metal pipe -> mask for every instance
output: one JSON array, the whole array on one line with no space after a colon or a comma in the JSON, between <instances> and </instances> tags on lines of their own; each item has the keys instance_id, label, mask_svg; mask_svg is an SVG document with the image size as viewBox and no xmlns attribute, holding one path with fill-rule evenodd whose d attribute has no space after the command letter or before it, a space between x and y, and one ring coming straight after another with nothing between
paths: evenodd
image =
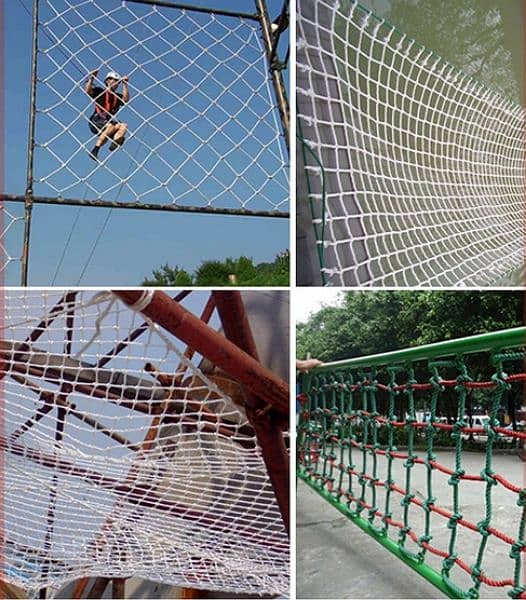
<instances>
[{"instance_id":1,"label":"metal pipe","mask_svg":"<svg viewBox=\"0 0 526 600\"><path fill-rule=\"evenodd\" d=\"M199 6L183 4L169 1L167 0L124 0L127 2L177 9L223 16L243 18L253 20L258 20L258 15L251 13L238 12Z\"/></svg>"},{"instance_id":2,"label":"metal pipe","mask_svg":"<svg viewBox=\"0 0 526 600\"><path fill-rule=\"evenodd\" d=\"M288 415L289 409L289 386L280 378L264 367L260 363L176 302L163 292L155 291L147 307L140 310L143 314L192 347L203 356L258 395L284 415ZM115 290L114 293L126 304L132 306L142 299L144 291L136 290Z\"/></svg>"},{"instance_id":3,"label":"metal pipe","mask_svg":"<svg viewBox=\"0 0 526 600\"><path fill-rule=\"evenodd\" d=\"M29 257L29 246L33 198L33 178L35 135L36 108L38 47L38 32L39 0L34 0L33 10L32 49L32 67L29 124L27 159L27 167L26 190L24 198L25 210L25 215L24 236L22 257L21 276L21 286L27 286Z\"/></svg>"},{"instance_id":4,"label":"metal pipe","mask_svg":"<svg viewBox=\"0 0 526 600\"><path fill-rule=\"evenodd\" d=\"M31 200L32 204L58 205L75 206L88 206L106 208L118 208L172 212L194 213L205 214L217 214L227 216L285 218L289 218L290 213L282 211L273 211L242 209L235 209L216 207L182 206L174 204L151 204L136 202L112 201L89 199L76 199L56 197L31 196ZM26 196L4 194L0 196L0 201L21 202L26 202Z\"/></svg>"},{"instance_id":5,"label":"metal pipe","mask_svg":"<svg viewBox=\"0 0 526 600\"><path fill-rule=\"evenodd\" d=\"M150 326L148 322L144 322L127 336L126 338L119 343L103 357L96 362L95 367L103 367L130 344L143 334L144 332L148 330ZM175 296L174 300L178 302L182 300L192 292L188 290L184 290Z\"/></svg>"},{"instance_id":6,"label":"metal pipe","mask_svg":"<svg viewBox=\"0 0 526 600\"><path fill-rule=\"evenodd\" d=\"M257 11L259 17L263 39L272 79L273 86L279 110L287 151L290 152L290 117L288 99L282 74L280 70L272 69L272 51L273 43L272 38L271 23L269 18L265 0L255 0Z\"/></svg>"},{"instance_id":7,"label":"metal pipe","mask_svg":"<svg viewBox=\"0 0 526 600\"><path fill-rule=\"evenodd\" d=\"M125 586L126 578L112 578L112 599L125 599Z\"/></svg>"},{"instance_id":8,"label":"metal pipe","mask_svg":"<svg viewBox=\"0 0 526 600\"><path fill-rule=\"evenodd\" d=\"M298 476L307 484L338 510L362 529L366 533L372 537L388 550L421 575L442 592L449 598L458 598L446 584L443 580L440 574L426 564L413 560L406 554L401 551L397 543L387 536L376 534L368 521L352 512L347 506L337 501L331 494L317 486L307 476L298 471Z\"/></svg>"},{"instance_id":9,"label":"metal pipe","mask_svg":"<svg viewBox=\"0 0 526 600\"><path fill-rule=\"evenodd\" d=\"M73 391L78 393L97 398L106 399L111 402L142 413L150 415L159 414L162 410L163 402L159 401L141 402L133 400L124 400L121 395L115 393L105 388L90 384L81 384L75 383L72 379L69 383ZM23 375L30 375L38 378L42 378L51 383L60 386L63 381L58 374L48 369L32 366L28 363L9 363L8 371L14 371ZM0 352L0 358L4 363L9 361Z\"/></svg>"},{"instance_id":10,"label":"metal pipe","mask_svg":"<svg viewBox=\"0 0 526 600\"><path fill-rule=\"evenodd\" d=\"M26 378L22 376L10 372L9 377L11 378L40 396L40 398L44 403L33 416L28 419L14 431L10 435L9 440L14 441L17 439L44 417L48 413L55 408L55 405L64 407L70 415L87 424L106 436L134 451L138 451L141 448L119 434L109 429L104 425L100 423L93 418L77 409L77 406L69 401L60 394L45 390L39 387Z\"/></svg>"},{"instance_id":11,"label":"metal pipe","mask_svg":"<svg viewBox=\"0 0 526 600\"><path fill-rule=\"evenodd\" d=\"M284 20L288 18L288 0L285 0L282 6L282 10L279 16L277 23L278 30L274 36L272 43L272 47L270 55L269 60L271 67L276 68L282 68L283 66L278 60L276 64L277 49L281 35L281 28ZM288 52L287 57L288 59Z\"/></svg>"},{"instance_id":12,"label":"metal pipe","mask_svg":"<svg viewBox=\"0 0 526 600\"><path fill-rule=\"evenodd\" d=\"M430 344L367 356L326 363L312 370L311 375L325 372L364 366L377 366L443 357L497 350L512 347L526 346L526 327L518 327L509 329Z\"/></svg>"},{"instance_id":13,"label":"metal pipe","mask_svg":"<svg viewBox=\"0 0 526 600\"><path fill-rule=\"evenodd\" d=\"M254 428L267 470L287 533L290 529L290 481L289 456L284 441L282 428L279 426L284 422L280 415L276 415L269 411L267 403L257 395L249 391L246 395L246 412L249 420ZM218 291L213 293L214 300L227 338L254 358L258 360L258 353L240 291Z\"/></svg>"}]
</instances>

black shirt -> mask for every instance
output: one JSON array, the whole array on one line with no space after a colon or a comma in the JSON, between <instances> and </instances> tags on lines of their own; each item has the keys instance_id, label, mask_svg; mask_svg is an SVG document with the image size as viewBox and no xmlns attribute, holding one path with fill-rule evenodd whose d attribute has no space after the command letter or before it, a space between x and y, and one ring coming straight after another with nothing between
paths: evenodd
<instances>
[{"instance_id":1,"label":"black shirt","mask_svg":"<svg viewBox=\"0 0 526 600\"><path fill-rule=\"evenodd\" d=\"M97 86L92 88L90 96L95 99L96 105L96 112L104 114L115 115L120 108L124 103L121 93L111 91Z\"/></svg>"}]
</instances>

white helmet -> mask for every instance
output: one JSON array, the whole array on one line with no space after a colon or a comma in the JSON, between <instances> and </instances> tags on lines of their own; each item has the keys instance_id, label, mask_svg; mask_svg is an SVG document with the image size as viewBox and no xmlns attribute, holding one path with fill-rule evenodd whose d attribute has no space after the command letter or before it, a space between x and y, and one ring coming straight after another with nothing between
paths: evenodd
<instances>
[{"instance_id":1,"label":"white helmet","mask_svg":"<svg viewBox=\"0 0 526 600\"><path fill-rule=\"evenodd\" d=\"M106 81L109 79L120 80L121 78L119 74L113 71L109 71L106 76L104 81Z\"/></svg>"}]
</instances>

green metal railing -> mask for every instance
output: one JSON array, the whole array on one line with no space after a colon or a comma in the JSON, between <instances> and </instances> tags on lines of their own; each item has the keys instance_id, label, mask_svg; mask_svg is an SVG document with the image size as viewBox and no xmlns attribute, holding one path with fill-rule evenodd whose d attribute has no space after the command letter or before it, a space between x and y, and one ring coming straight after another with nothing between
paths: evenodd
<instances>
[{"instance_id":1,"label":"green metal railing","mask_svg":"<svg viewBox=\"0 0 526 600\"><path fill-rule=\"evenodd\" d=\"M506 589L512 598L526 597L521 561L526 549L526 490L523 482L513 482L493 470L494 448L506 443L522 444L526 437L525 432L503 428L497 419L506 393L521 400L526 377L524 371L526 326L380 354L327 363L300 377L300 399L302 406L298 428L297 451L297 475L337 509L396 556L451 598L477 598L482 585ZM516 523L512 523L515 537L494 527L494 500L496 487L516 495L517 513ZM469 522L461 513L460 492L466 480L479 482L481 489L481 516L476 523ZM463 451L474 434L484 437L484 463L480 474L466 474L462 463ZM508 544L510 561L499 566L498 579L489 577L486 553L489 542ZM467 414L473 393L486 400L488 411L484 426L474 427ZM459 539L467 533L478 535L475 561L468 565L458 553ZM444 524L450 532L447 546L437 548L431 518L445 517ZM438 474L447 474L451 495L446 504L435 498L433 485ZM426 497L422 500L412 492L412 478L416 466L425 470ZM443 439L449 444L455 467L449 468L439 462L435 453ZM395 461L403 460L403 482L394 481ZM446 422L443 413L446 403L455 405L455 416ZM441 570L437 570L425 560L430 554L441 558ZM410 517L416 509L421 511L422 524L417 528ZM425 420L419 420L418 406L427 408ZM457 582L470 577L471 583L468 589ZM381 481L380 472L387 473Z\"/></svg>"}]
</instances>

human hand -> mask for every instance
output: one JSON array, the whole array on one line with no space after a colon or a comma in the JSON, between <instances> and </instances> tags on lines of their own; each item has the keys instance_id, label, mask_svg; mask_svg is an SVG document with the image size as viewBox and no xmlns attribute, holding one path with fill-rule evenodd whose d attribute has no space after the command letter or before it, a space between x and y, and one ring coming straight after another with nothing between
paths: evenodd
<instances>
[{"instance_id":1,"label":"human hand","mask_svg":"<svg viewBox=\"0 0 526 600\"><path fill-rule=\"evenodd\" d=\"M127 77L129 76L123 76L121 80L123 83L127 83L129 78Z\"/></svg>"},{"instance_id":2,"label":"human hand","mask_svg":"<svg viewBox=\"0 0 526 600\"><path fill-rule=\"evenodd\" d=\"M90 78L95 78L97 75L99 71L99 69L96 69L90 72Z\"/></svg>"},{"instance_id":3,"label":"human hand","mask_svg":"<svg viewBox=\"0 0 526 600\"><path fill-rule=\"evenodd\" d=\"M315 359L308 359L304 360L296 359L296 369L303 373L307 373L314 368L318 366L323 364L321 360Z\"/></svg>"}]
</instances>

